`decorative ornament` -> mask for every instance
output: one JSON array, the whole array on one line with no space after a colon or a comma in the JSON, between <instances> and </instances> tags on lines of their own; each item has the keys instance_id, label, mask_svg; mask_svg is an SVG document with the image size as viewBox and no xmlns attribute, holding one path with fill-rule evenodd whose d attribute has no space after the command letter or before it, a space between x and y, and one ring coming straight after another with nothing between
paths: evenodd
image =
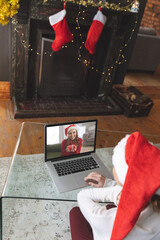
<instances>
[{"instance_id":1,"label":"decorative ornament","mask_svg":"<svg viewBox=\"0 0 160 240\"><path fill-rule=\"evenodd\" d=\"M66 15L65 4L64 5L64 9L57 13L49 17L49 20L50 24L54 30L55 32L55 39L52 44L52 47L53 51L59 51L63 45L64 45L73 40L73 37L68 26L66 19Z\"/></svg>"},{"instance_id":2,"label":"decorative ornament","mask_svg":"<svg viewBox=\"0 0 160 240\"><path fill-rule=\"evenodd\" d=\"M19 5L19 0L8 0L10 1L4 0L0 0L0 24L5 25L8 23L10 18L11 18L18 13Z\"/></svg>"},{"instance_id":3,"label":"decorative ornament","mask_svg":"<svg viewBox=\"0 0 160 240\"><path fill-rule=\"evenodd\" d=\"M93 21L89 30L85 44L86 49L88 50L91 55L93 55L96 49L96 45L102 32L104 26L107 20L107 17L101 12L101 8L100 7L96 15L94 16Z\"/></svg>"}]
</instances>

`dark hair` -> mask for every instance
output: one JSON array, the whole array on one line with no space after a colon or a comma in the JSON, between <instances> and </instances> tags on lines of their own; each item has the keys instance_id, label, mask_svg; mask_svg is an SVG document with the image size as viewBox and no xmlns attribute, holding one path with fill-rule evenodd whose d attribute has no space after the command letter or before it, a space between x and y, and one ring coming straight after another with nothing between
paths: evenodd
<instances>
[{"instance_id":1,"label":"dark hair","mask_svg":"<svg viewBox=\"0 0 160 240\"><path fill-rule=\"evenodd\" d=\"M150 202L150 203L152 207L155 212L160 213L160 195L154 194L151 199Z\"/></svg>"}]
</instances>

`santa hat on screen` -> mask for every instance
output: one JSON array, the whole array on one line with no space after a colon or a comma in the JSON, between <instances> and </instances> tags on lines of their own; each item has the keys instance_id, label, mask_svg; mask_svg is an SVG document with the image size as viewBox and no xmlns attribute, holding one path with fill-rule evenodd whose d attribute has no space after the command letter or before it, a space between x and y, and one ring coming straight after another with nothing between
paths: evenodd
<instances>
[{"instance_id":1,"label":"santa hat on screen","mask_svg":"<svg viewBox=\"0 0 160 240\"><path fill-rule=\"evenodd\" d=\"M49 20L50 24L54 30L55 32L55 39L52 44L52 49L55 51L59 51L63 45L67 44L69 42L73 39L73 35L71 33L66 20L66 13L67 13L65 8L66 4L65 2L64 5L64 9L57 13L49 17Z\"/></svg>"},{"instance_id":2,"label":"santa hat on screen","mask_svg":"<svg viewBox=\"0 0 160 240\"><path fill-rule=\"evenodd\" d=\"M67 137L67 133L68 134L70 130L76 130L77 132L77 128L76 125L73 124L71 125L66 128L65 129L65 134Z\"/></svg>"},{"instance_id":3,"label":"santa hat on screen","mask_svg":"<svg viewBox=\"0 0 160 240\"><path fill-rule=\"evenodd\" d=\"M118 206L116 215L112 231L111 240L121 240L131 231L135 224L141 212L146 205L154 194L160 195L160 150L147 141L139 132L135 132L130 135L128 135L120 141L116 147L114 148L112 161L117 175L119 180L123 184L123 188Z\"/></svg>"},{"instance_id":4,"label":"santa hat on screen","mask_svg":"<svg viewBox=\"0 0 160 240\"><path fill-rule=\"evenodd\" d=\"M94 16L93 21L88 32L87 37L85 44L86 49L88 50L90 54L94 54L94 53L96 49L96 45L99 39L102 32L104 26L107 20L107 17L101 12L101 8L100 7L96 15Z\"/></svg>"}]
</instances>

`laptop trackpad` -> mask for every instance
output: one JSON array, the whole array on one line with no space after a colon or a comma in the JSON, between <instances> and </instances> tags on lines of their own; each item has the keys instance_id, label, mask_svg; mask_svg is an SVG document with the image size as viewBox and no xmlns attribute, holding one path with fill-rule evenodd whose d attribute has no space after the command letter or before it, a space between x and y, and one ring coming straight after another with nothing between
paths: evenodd
<instances>
[{"instance_id":1,"label":"laptop trackpad","mask_svg":"<svg viewBox=\"0 0 160 240\"><path fill-rule=\"evenodd\" d=\"M82 176L82 174L79 174L75 173L77 174L66 175L68 176L63 176L58 179L55 179L55 182L58 188L59 192L64 192L69 191L83 187L89 185L84 181L84 177L87 175ZM61 181L60 179L61 178Z\"/></svg>"}]
</instances>

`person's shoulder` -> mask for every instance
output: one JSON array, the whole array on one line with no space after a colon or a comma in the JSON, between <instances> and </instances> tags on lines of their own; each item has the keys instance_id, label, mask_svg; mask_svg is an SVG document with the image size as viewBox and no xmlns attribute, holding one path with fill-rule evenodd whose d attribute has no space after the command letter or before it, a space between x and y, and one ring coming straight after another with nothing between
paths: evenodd
<instances>
[{"instance_id":1,"label":"person's shoulder","mask_svg":"<svg viewBox=\"0 0 160 240\"><path fill-rule=\"evenodd\" d=\"M62 142L62 144L66 142L66 140L65 138Z\"/></svg>"},{"instance_id":2,"label":"person's shoulder","mask_svg":"<svg viewBox=\"0 0 160 240\"><path fill-rule=\"evenodd\" d=\"M82 139L78 137L79 142L82 143L83 140Z\"/></svg>"}]
</instances>

